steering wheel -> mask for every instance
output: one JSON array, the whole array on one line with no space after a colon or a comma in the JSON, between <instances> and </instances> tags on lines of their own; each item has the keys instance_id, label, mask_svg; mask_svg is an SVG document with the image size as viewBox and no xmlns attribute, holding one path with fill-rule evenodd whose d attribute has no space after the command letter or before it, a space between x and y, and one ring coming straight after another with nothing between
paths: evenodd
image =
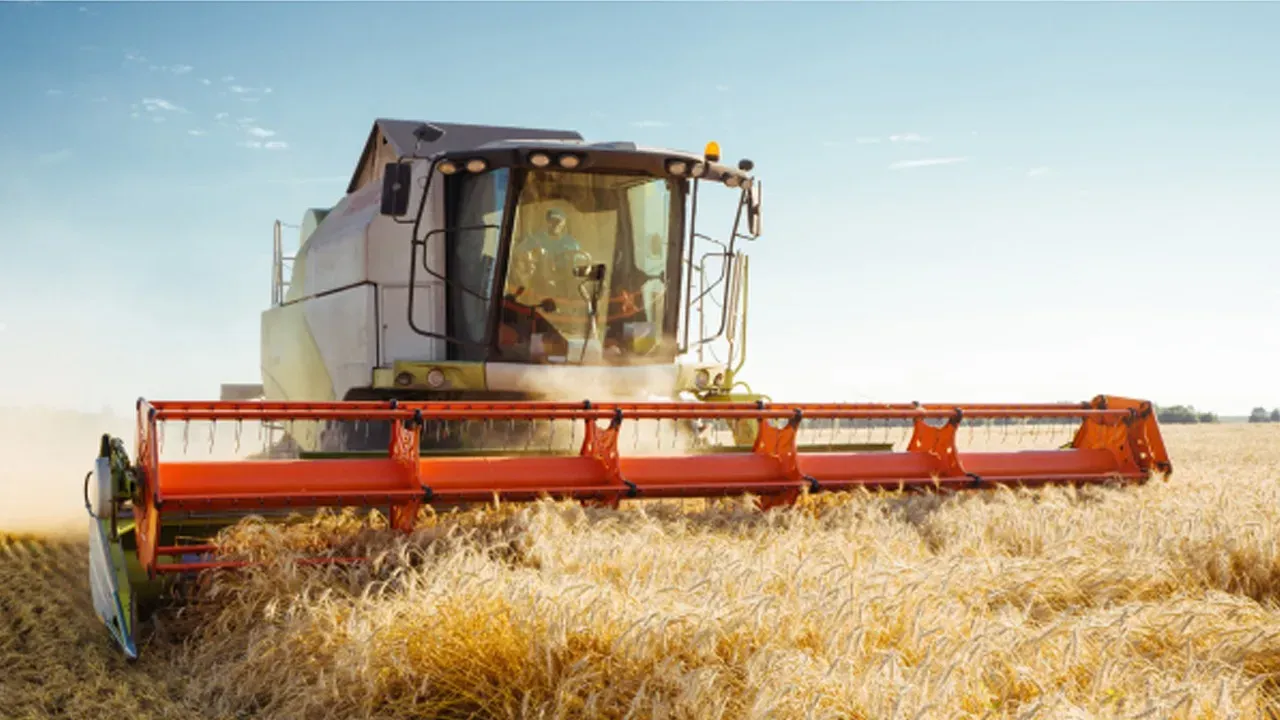
<instances>
[{"instance_id":1,"label":"steering wheel","mask_svg":"<svg viewBox=\"0 0 1280 720\"><path fill-rule=\"evenodd\" d=\"M569 287L576 287L578 294L582 293L582 283L592 265L593 257L582 249L553 252L543 247L534 247L528 250L513 254L509 278L519 285L540 287L543 294L564 298Z\"/></svg>"},{"instance_id":2,"label":"steering wheel","mask_svg":"<svg viewBox=\"0 0 1280 720\"><path fill-rule=\"evenodd\" d=\"M592 255L580 249L553 253L540 248L537 262L540 264L549 262L551 266L540 272L541 268L535 268L534 272L539 274L542 281L556 296L565 297L566 287L576 283L581 287L581 281L586 278L587 272L592 267ZM567 267L563 264L567 260Z\"/></svg>"},{"instance_id":3,"label":"steering wheel","mask_svg":"<svg viewBox=\"0 0 1280 720\"><path fill-rule=\"evenodd\" d=\"M572 273L574 277L585 277L586 270L591 268L593 259L591 255L583 250L580 249L571 251L570 256L573 260L572 265L573 271Z\"/></svg>"}]
</instances>

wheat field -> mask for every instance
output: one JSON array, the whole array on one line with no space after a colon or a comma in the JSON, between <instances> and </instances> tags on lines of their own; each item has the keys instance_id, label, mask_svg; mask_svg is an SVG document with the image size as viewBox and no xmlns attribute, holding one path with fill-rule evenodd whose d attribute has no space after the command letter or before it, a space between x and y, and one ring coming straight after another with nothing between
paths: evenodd
<instances>
[{"instance_id":1,"label":"wheat field","mask_svg":"<svg viewBox=\"0 0 1280 720\"><path fill-rule=\"evenodd\" d=\"M858 495L813 497L795 509L760 514L731 501L695 509L656 505L613 511L550 502L428 517L409 538L361 528L353 518L334 516L286 531L249 522L228 535L230 549L274 560L262 569L213 577L183 611L162 614L137 663L123 662L92 614L86 579L86 545L80 534L0 534L0 717L13 718L544 718L1269 718L1280 705L1280 425L1164 427L1176 470L1171 480L1141 487L931 496ZM298 569L284 560L326 532L341 535L347 551L371 552L377 561L366 567Z\"/></svg>"}]
</instances>

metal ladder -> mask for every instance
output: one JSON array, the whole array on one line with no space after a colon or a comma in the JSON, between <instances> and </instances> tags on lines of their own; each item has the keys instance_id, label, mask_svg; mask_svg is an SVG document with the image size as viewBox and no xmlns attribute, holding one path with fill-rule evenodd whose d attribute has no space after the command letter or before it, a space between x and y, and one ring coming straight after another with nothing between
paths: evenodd
<instances>
[{"instance_id":1,"label":"metal ladder","mask_svg":"<svg viewBox=\"0 0 1280 720\"><path fill-rule=\"evenodd\" d=\"M285 278L292 277L293 265L296 256L284 256L282 233L284 227L300 231L300 226L288 224L276 219L273 226L273 247L272 290L272 306L277 307L283 304L291 283Z\"/></svg>"}]
</instances>

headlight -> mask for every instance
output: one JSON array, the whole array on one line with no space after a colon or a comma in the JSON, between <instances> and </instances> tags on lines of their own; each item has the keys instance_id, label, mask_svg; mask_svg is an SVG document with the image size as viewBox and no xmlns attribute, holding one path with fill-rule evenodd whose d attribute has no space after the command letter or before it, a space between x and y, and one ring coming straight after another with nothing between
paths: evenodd
<instances>
[{"instance_id":1,"label":"headlight","mask_svg":"<svg viewBox=\"0 0 1280 720\"><path fill-rule=\"evenodd\" d=\"M687 162L683 160L669 160L666 166L668 172L675 175L680 175L684 174L688 166Z\"/></svg>"},{"instance_id":2,"label":"headlight","mask_svg":"<svg viewBox=\"0 0 1280 720\"><path fill-rule=\"evenodd\" d=\"M566 169L573 169L579 166L581 161L578 156L570 154L563 154L558 159L560 166Z\"/></svg>"},{"instance_id":3,"label":"headlight","mask_svg":"<svg viewBox=\"0 0 1280 720\"><path fill-rule=\"evenodd\" d=\"M453 161L445 161L440 163L437 167L440 173L447 175L455 174L458 170L458 166Z\"/></svg>"},{"instance_id":4,"label":"headlight","mask_svg":"<svg viewBox=\"0 0 1280 720\"><path fill-rule=\"evenodd\" d=\"M534 152L529 157L529 162L534 166L540 168L547 167L551 161L550 157L546 153L540 152Z\"/></svg>"},{"instance_id":5,"label":"headlight","mask_svg":"<svg viewBox=\"0 0 1280 720\"><path fill-rule=\"evenodd\" d=\"M446 381L446 377L443 371L438 368L433 368L426 374L426 382L431 388L436 389L443 387Z\"/></svg>"},{"instance_id":6,"label":"headlight","mask_svg":"<svg viewBox=\"0 0 1280 720\"><path fill-rule=\"evenodd\" d=\"M487 162L481 158L476 158L468 161L466 165L467 172L476 173L480 173L487 169Z\"/></svg>"},{"instance_id":7,"label":"headlight","mask_svg":"<svg viewBox=\"0 0 1280 720\"><path fill-rule=\"evenodd\" d=\"M395 384L397 385L406 387L412 385L413 381L413 377L411 373L407 372L400 372L395 378Z\"/></svg>"},{"instance_id":8,"label":"headlight","mask_svg":"<svg viewBox=\"0 0 1280 720\"><path fill-rule=\"evenodd\" d=\"M736 187L741 183L741 178L736 175L730 174L725 176L723 181L726 186L731 188Z\"/></svg>"},{"instance_id":9,"label":"headlight","mask_svg":"<svg viewBox=\"0 0 1280 720\"><path fill-rule=\"evenodd\" d=\"M705 165L701 163L694 163L690 169L690 176L695 178L700 177L704 174L705 170Z\"/></svg>"},{"instance_id":10,"label":"headlight","mask_svg":"<svg viewBox=\"0 0 1280 720\"><path fill-rule=\"evenodd\" d=\"M705 369L699 369L695 374L694 381L695 387L700 390L706 389L710 384L711 377L709 371Z\"/></svg>"}]
</instances>

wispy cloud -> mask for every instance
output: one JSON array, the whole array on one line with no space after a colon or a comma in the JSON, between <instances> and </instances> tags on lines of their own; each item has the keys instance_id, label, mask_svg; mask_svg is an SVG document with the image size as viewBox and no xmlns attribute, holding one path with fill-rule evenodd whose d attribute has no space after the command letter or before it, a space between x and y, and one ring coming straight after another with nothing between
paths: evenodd
<instances>
[{"instance_id":1,"label":"wispy cloud","mask_svg":"<svg viewBox=\"0 0 1280 720\"><path fill-rule=\"evenodd\" d=\"M878 136L857 136L854 140L855 143L860 145L879 144L886 141L894 143L916 143L929 142L930 138L914 132L905 132L903 133L895 133L884 137Z\"/></svg>"},{"instance_id":2,"label":"wispy cloud","mask_svg":"<svg viewBox=\"0 0 1280 720\"><path fill-rule=\"evenodd\" d=\"M159 64L146 58L140 51L129 50L124 53L126 62L146 66L153 71L188 77L195 87L205 87L226 99L236 98L245 103L257 103L274 94L274 89L264 85L259 86L236 82L236 76L229 74L218 76L207 69L199 75L194 75L195 67L187 63ZM235 117L233 113L224 111L215 113L204 127L174 128L178 132L185 132L192 137L202 137L221 132L219 128L232 129L234 134L240 136L237 145L248 148L266 150L284 150L290 147L277 130L264 127L251 117ZM171 114L192 114L186 107L170 100L158 97L149 97L130 105L130 116L134 118L150 118L153 123L163 123Z\"/></svg>"},{"instance_id":3,"label":"wispy cloud","mask_svg":"<svg viewBox=\"0 0 1280 720\"><path fill-rule=\"evenodd\" d=\"M41 154L36 157L36 164L42 166L47 166L61 163L70 159L74 154L72 149L68 148L64 148L56 151Z\"/></svg>"},{"instance_id":4,"label":"wispy cloud","mask_svg":"<svg viewBox=\"0 0 1280 720\"><path fill-rule=\"evenodd\" d=\"M1038 177L1046 174L1050 172L1050 168L1043 166L1032 168L1026 172L1026 177L1031 178Z\"/></svg>"},{"instance_id":5,"label":"wispy cloud","mask_svg":"<svg viewBox=\"0 0 1280 720\"><path fill-rule=\"evenodd\" d=\"M288 148L288 143L281 141L270 141L264 142L260 140L239 141L240 146L253 149L278 150L283 150Z\"/></svg>"},{"instance_id":6,"label":"wispy cloud","mask_svg":"<svg viewBox=\"0 0 1280 720\"><path fill-rule=\"evenodd\" d=\"M149 112L162 111L184 113L188 112L186 109L173 103L161 98L143 98L142 103L143 107Z\"/></svg>"},{"instance_id":7,"label":"wispy cloud","mask_svg":"<svg viewBox=\"0 0 1280 720\"><path fill-rule=\"evenodd\" d=\"M715 89L719 92L727 92L730 90L730 86L723 84L715 85Z\"/></svg>"},{"instance_id":8,"label":"wispy cloud","mask_svg":"<svg viewBox=\"0 0 1280 720\"><path fill-rule=\"evenodd\" d=\"M889 165L888 169L908 169L939 165L944 165L960 163L969 161L969 157L935 157L933 158L926 158L896 162Z\"/></svg>"},{"instance_id":9,"label":"wispy cloud","mask_svg":"<svg viewBox=\"0 0 1280 720\"><path fill-rule=\"evenodd\" d=\"M653 120L638 120L631 123L632 127L643 128L650 128L667 127L671 124L665 121Z\"/></svg>"}]
</instances>

